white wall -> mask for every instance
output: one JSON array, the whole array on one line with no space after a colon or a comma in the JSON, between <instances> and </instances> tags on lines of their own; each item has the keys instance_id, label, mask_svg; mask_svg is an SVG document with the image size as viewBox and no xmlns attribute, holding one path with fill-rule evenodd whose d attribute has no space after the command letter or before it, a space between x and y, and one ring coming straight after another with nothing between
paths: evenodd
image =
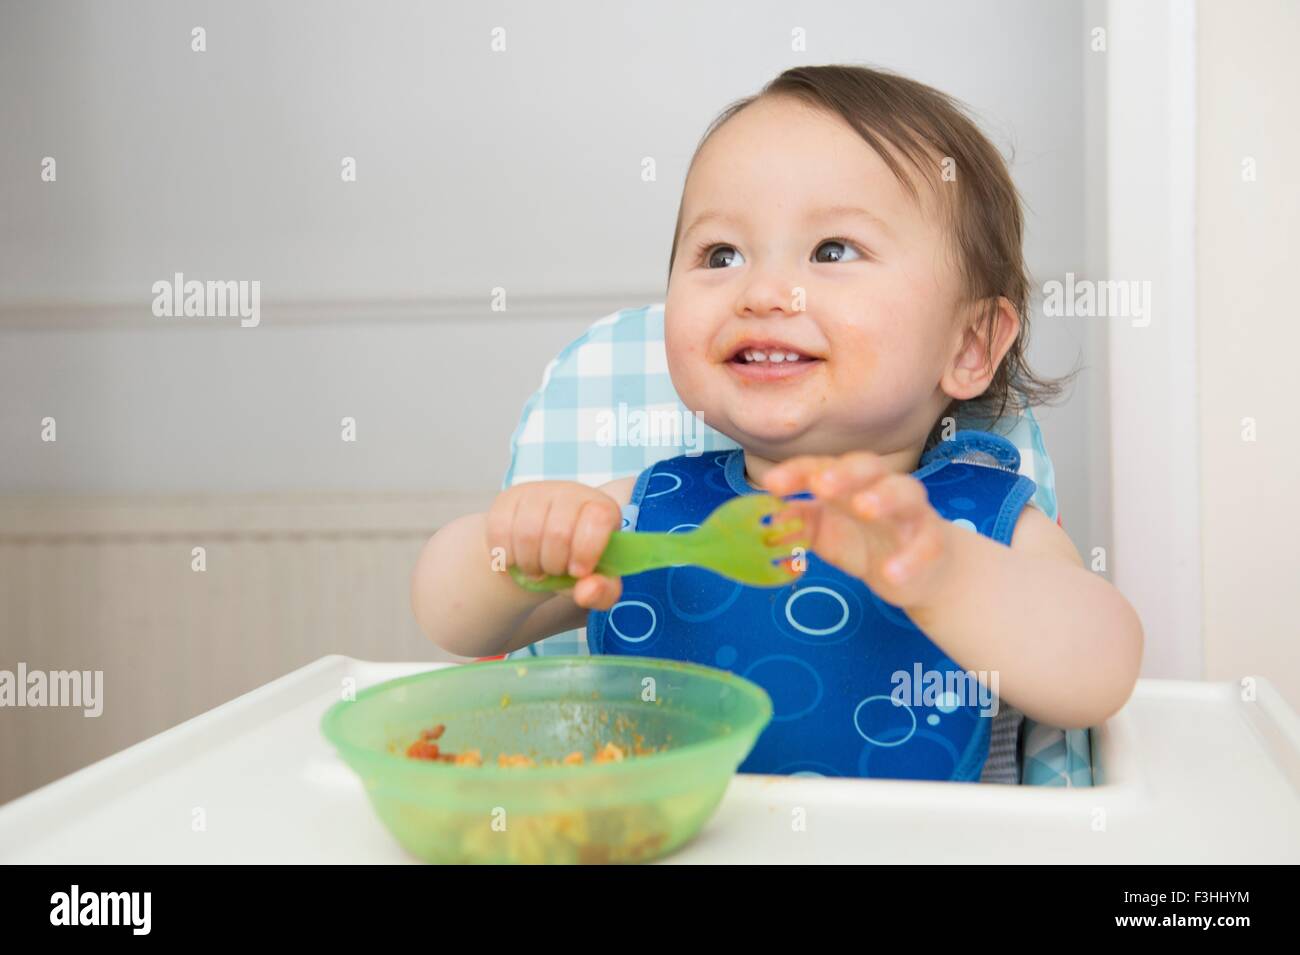
<instances>
[{"instance_id":1,"label":"white wall","mask_svg":"<svg viewBox=\"0 0 1300 955\"><path fill-rule=\"evenodd\" d=\"M1285 0L1254 0L1242 7L1199 2L1197 182L1197 292L1199 321L1201 410L1200 433L1202 560L1204 578L1205 678L1235 680L1252 673L1266 676L1300 710L1300 628L1296 624L1294 598L1300 574L1300 514L1295 505L1300 463L1293 424L1295 356L1300 353L1300 328L1292 305L1296 255L1300 252L1300 176L1294 161L1300 150L1293 91L1300 89L1300 63L1294 53L1300 34L1300 7ZM1253 159L1255 179L1243 179L1243 160ZM1254 435L1251 440L1244 419L1253 419Z\"/></svg>"},{"instance_id":2,"label":"white wall","mask_svg":"<svg viewBox=\"0 0 1300 955\"><path fill-rule=\"evenodd\" d=\"M708 121L725 105L798 62L860 61L900 69L969 101L1007 152L1029 207L1029 261L1038 281L1086 271L1084 93L1087 18L1079 5L1032 2L789 5L785 3L364 4L54 3L3 6L0 40L0 448L0 492L155 493L497 486L514 418L549 357L591 320L616 307L661 300L671 229L687 160ZM1067 371L1081 354L1090 366L1068 408L1044 415L1067 523L1082 546L1102 533L1089 492L1102 435L1088 429L1101 358L1085 320L1037 321L1032 355L1045 373ZM151 283L178 270L192 278L261 280L264 318L257 329L199 327L150 315ZM358 445L340 448L338 419L358 417ZM42 416L58 418L58 449L38 442ZM487 310L492 287L508 289L510 313ZM357 157L359 181L340 182L341 157ZM207 53L190 52L190 29L207 28ZM492 27L506 27L507 53L489 51ZM58 182L40 182L40 160L56 157ZM790 52L792 29L806 29L807 53ZM657 182L640 180L644 156L657 160Z\"/></svg>"},{"instance_id":3,"label":"white wall","mask_svg":"<svg viewBox=\"0 0 1300 955\"><path fill-rule=\"evenodd\" d=\"M1107 83L1107 280L1147 289L1146 308L1098 320L1108 325L1111 476L1113 485L1112 578L1142 617L1146 635L1142 674L1151 677L1199 679L1203 674L1200 559L1197 362L1197 325L1195 236L1196 148L1196 5L1179 0L1135 4L1113 0L1108 4Z\"/></svg>"},{"instance_id":4,"label":"white wall","mask_svg":"<svg viewBox=\"0 0 1300 955\"><path fill-rule=\"evenodd\" d=\"M145 737L326 652L396 660L442 656L412 625L405 586L414 551L440 521L499 486L518 413L551 357L593 320L617 308L660 301L685 164L716 112L796 63L860 62L895 68L966 99L1007 154L1028 207L1028 258L1037 282L1093 273L1105 262L1104 71L1086 45L1102 5L1038 2L541 4L78 2L0 3L0 565L0 667L102 668L113 704L69 746L54 745L74 715L0 720L0 801ZM1044 374L1087 365L1067 406L1041 412L1067 526L1082 549L1109 544L1105 326L1090 319L1035 319L1031 359ZM151 285L179 270L189 278L262 282L262 324L153 318ZM194 545L211 549L205 574L190 571ZM357 158L358 182L340 182L342 157ZM192 27L207 28L207 53L190 52ZM341 417L357 419L357 443L340 441ZM40 181L42 157L57 159L57 182ZM489 51L494 26L506 27L507 52ZM507 312L489 310L492 288L507 289ZM44 417L57 419L57 443L39 440ZM793 29L806 30L807 52L791 52ZM642 158L654 157L658 179L642 181Z\"/></svg>"}]
</instances>

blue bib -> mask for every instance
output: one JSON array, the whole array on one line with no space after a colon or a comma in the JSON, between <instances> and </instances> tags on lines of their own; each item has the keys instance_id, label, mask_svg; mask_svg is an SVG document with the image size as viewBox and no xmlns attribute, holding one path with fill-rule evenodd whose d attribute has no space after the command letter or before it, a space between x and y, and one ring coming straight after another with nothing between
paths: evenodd
<instances>
[{"instance_id":1,"label":"blue bib","mask_svg":"<svg viewBox=\"0 0 1300 955\"><path fill-rule=\"evenodd\" d=\"M978 781L988 751L992 716L971 694L934 693L935 685L960 687L969 676L896 607L878 598L866 584L808 552L804 574L783 588L752 588L689 564L625 576L621 599L610 611L591 611L586 632L590 652L676 659L728 669L761 685L773 699L774 717L739 770L754 773ZM963 430L925 454L913 475L925 485L931 505L943 517L1008 546L1021 510L1035 492L1035 482L1018 474L1019 451L1010 441L988 432ZM683 532L696 528L716 507L735 496L762 492L745 480L743 450L731 449L660 461L640 473L624 515L624 530ZM929 694L913 685L931 680ZM911 686L895 676L907 673Z\"/></svg>"}]
</instances>

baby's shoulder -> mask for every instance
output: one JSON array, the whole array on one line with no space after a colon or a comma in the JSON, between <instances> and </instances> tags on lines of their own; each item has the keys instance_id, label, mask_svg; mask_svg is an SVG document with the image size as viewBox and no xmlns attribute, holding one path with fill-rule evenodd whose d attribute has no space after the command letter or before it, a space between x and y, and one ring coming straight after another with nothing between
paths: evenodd
<instances>
[{"instance_id":1,"label":"baby's shoulder","mask_svg":"<svg viewBox=\"0 0 1300 955\"><path fill-rule=\"evenodd\" d=\"M632 475L612 480L598 488L612 498L623 508L630 503L632 493L639 475Z\"/></svg>"},{"instance_id":2,"label":"baby's shoulder","mask_svg":"<svg viewBox=\"0 0 1300 955\"><path fill-rule=\"evenodd\" d=\"M1031 503L1024 507L1015 526L1010 546L1018 552L1035 555L1061 558L1080 566L1084 563L1071 539L1061 527L1036 506Z\"/></svg>"}]
</instances>

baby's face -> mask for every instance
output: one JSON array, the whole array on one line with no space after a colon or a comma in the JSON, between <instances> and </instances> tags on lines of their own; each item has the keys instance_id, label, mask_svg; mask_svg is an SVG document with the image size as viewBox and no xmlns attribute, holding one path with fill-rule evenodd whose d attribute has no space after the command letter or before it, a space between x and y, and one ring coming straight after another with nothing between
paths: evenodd
<instances>
[{"instance_id":1,"label":"baby's face","mask_svg":"<svg viewBox=\"0 0 1300 955\"><path fill-rule=\"evenodd\" d=\"M940 383L961 342L956 320L961 286L924 180L916 180L930 211L924 213L875 152L842 121L786 99L758 101L720 128L700 152L684 192L680 236L666 300L665 333L669 368L675 388L687 406L750 451L773 461L807 453L828 454L865 449L885 453L920 447L949 400Z\"/></svg>"}]
</instances>

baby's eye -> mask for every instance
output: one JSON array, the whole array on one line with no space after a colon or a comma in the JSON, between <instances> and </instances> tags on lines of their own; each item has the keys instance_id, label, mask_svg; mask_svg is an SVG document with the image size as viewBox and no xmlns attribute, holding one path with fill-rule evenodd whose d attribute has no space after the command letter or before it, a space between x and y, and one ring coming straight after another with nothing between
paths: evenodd
<instances>
[{"instance_id":1,"label":"baby's eye","mask_svg":"<svg viewBox=\"0 0 1300 955\"><path fill-rule=\"evenodd\" d=\"M819 245L814 253L814 261L821 262L838 262L861 257L857 250L849 243L841 240L827 240ZM825 258L820 257L821 250L826 250L829 257Z\"/></svg>"},{"instance_id":2,"label":"baby's eye","mask_svg":"<svg viewBox=\"0 0 1300 955\"><path fill-rule=\"evenodd\" d=\"M725 245L717 245L706 251L706 267L711 269L718 268L724 268L744 263L743 256L733 247ZM733 257L729 260L721 260L718 255L730 252Z\"/></svg>"}]
</instances>

